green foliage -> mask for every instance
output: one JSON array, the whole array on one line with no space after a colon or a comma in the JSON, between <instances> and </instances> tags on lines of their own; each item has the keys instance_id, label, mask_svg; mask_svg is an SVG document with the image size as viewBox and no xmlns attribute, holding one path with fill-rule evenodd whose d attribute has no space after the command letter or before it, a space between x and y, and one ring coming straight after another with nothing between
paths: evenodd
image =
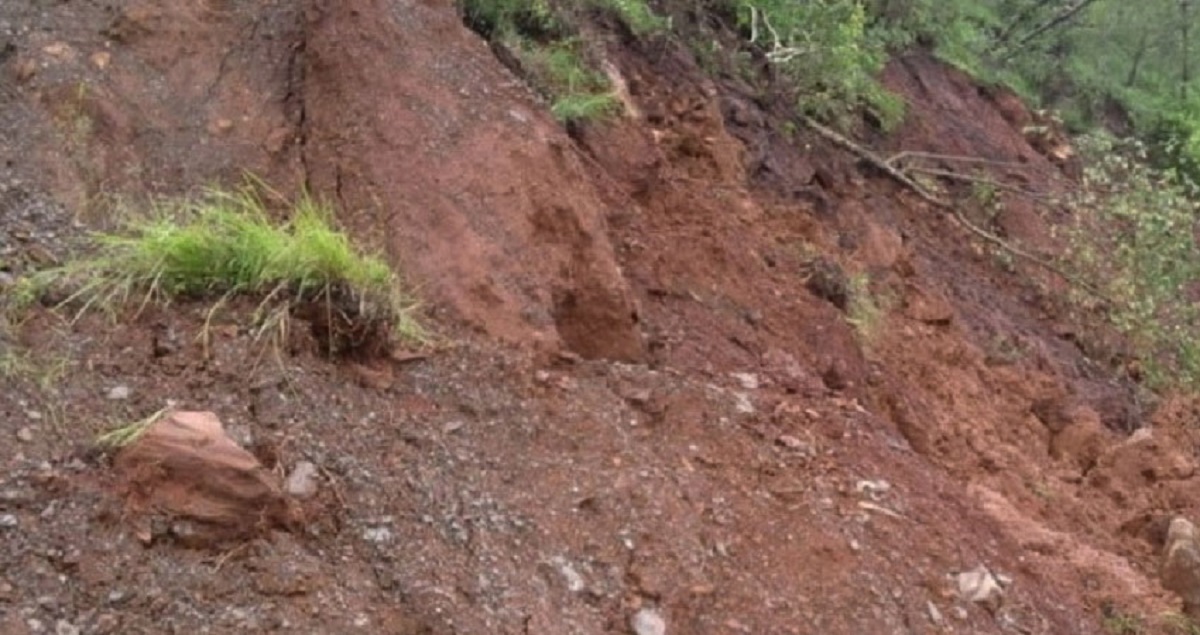
<instances>
[{"instance_id":1,"label":"green foliage","mask_svg":"<svg viewBox=\"0 0 1200 635\"><path fill-rule=\"evenodd\" d=\"M1100 290L1105 302L1100 303L1081 293L1075 299L1075 307L1093 308L1130 340L1136 354L1143 361L1151 387L1183 386L1194 388L1200 385L1200 309L1190 298L1196 294L1195 282L1200 279L1200 250L1195 239L1195 216L1200 192L1195 185L1173 173L1148 168L1144 146L1134 143L1119 144L1109 137L1094 136L1081 139L1080 147L1089 162L1080 191L1071 202L1075 222L1068 228L1065 266Z\"/></svg>"},{"instance_id":2,"label":"green foliage","mask_svg":"<svg viewBox=\"0 0 1200 635\"><path fill-rule=\"evenodd\" d=\"M1185 614L1172 612L1161 615L1161 623L1170 630L1168 632L1179 635L1200 635L1200 624Z\"/></svg>"},{"instance_id":3,"label":"green foliage","mask_svg":"<svg viewBox=\"0 0 1200 635\"><path fill-rule=\"evenodd\" d=\"M644 0L584 0L586 5L611 11L619 17L622 21L635 35L642 36L663 32L669 29L670 21L656 14Z\"/></svg>"},{"instance_id":4,"label":"green foliage","mask_svg":"<svg viewBox=\"0 0 1200 635\"><path fill-rule=\"evenodd\" d=\"M983 81L1005 83L1031 103L1059 111L1070 130L1080 133L1103 128L1119 136L1135 135L1150 144L1151 154L1160 166L1178 169L1196 178L1195 166L1200 163L1200 83L1197 79L1200 69L1200 7L1174 2L1135 3L1105 0L1084 3L1035 0L868 0L872 26L893 50L921 44Z\"/></svg>"},{"instance_id":5,"label":"green foliage","mask_svg":"<svg viewBox=\"0 0 1200 635\"><path fill-rule=\"evenodd\" d=\"M558 31L561 27L556 15L547 0L462 0L461 5L465 22L473 29L489 39L499 39L519 35L543 37Z\"/></svg>"},{"instance_id":6,"label":"green foliage","mask_svg":"<svg viewBox=\"0 0 1200 635\"><path fill-rule=\"evenodd\" d=\"M97 437L97 444L102 447L114 449L120 449L133 443L143 436L148 429L160 420L168 412L168 408L164 408L141 420L118 426Z\"/></svg>"},{"instance_id":7,"label":"green foliage","mask_svg":"<svg viewBox=\"0 0 1200 635\"><path fill-rule=\"evenodd\" d=\"M1103 624L1106 632L1112 635L1139 635L1145 632L1142 619L1135 615L1121 613L1104 617Z\"/></svg>"},{"instance_id":8,"label":"green foliage","mask_svg":"<svg viewBox=\"0 0 1200 635\"><path fill-rule=\"evenodd\" d=\"M767 57L796 90L798 108L803 112L843 128L847 128L852 115L865 105L887 130L892 127L903 117L903 102L880 86L875 77L886 60L884 41L869 30L865 5L855 0L814 0L810 2L795 2L791 0L737 0L738 26L748 34L750 42L763 48Z\"/></svg>"},{"instance_id":9,"label":"green foliage","mask_svg":"<svg viewBox=\"0 0 1200 635\"><path fill-rule=\"evenodd\" d=\"M1149 125L1148 140L1150 151L1150 158L1153 164L1163 169L1175 170L1189 178L1193 182L1200 183L1200 100L1195 100L1176 110L1165 110Z\"/></svg>"},{"instance_id":10,"label":"green foliage","mask_svg":"<svg viewBox=\"0 0 1200 635\"><path fill-rule=\"evenodd\" d=\"M565 96L555 101L551 108L551 112L555 118L562 122L567 123L575 121L589 121L602 119L620 110L620 104L612 94L579 94Z\"/></svg>"},{"instance_id":11,"label":"green foliage","mask_svg":"<svg viewBox=\"0 0 1200 635\"><path fill-rule=\"evenodd\" d=\"M233 192L213 191L198 200L170 201L158 205L148 214L129 215L118 232L92 234L85 253L60 268L40 272L27 280L27 288L65 287L72 293L65 303L82 302L83 310L95 306L111 309L131 301L167 301L178 296L203 297L250 294L281 302L286 307L293 303L333 298L353 303L356 320L393 322L397 335L418 338L421 332L411 315L413 302L401 292L397 276L381 259L356 251L346 235L333 227L331 210L307 195L295 202L289 222L273 224L257 192L248 187Z\"/></svg>"},{"instance_id":12,"label":"green foliage","mask_svg":"<svg viewBox=\"0 0 1200 635\"><path fill-rule=\"evenodd\" d=\"M531 45L521 42L514 43L517 53L529 75L530 80L538 90L552 99L551 111L558 120L565 122L584 121L601 119L620 111L620 103L611 92L606 76L586 68L581 51L581 43L576 37L546 45Z\"/></svg>"},{"instance_id":13,"label":"green foliage","mask_svg":"<svg viewBox=\"0 0 1200 635\"><path fill-rule=\"evenodd\" d=\"M669 21L655 14L644 0L563 0L557 3L546 0L459 0L466 24L494 43L504 47L519 60L520 70L530 84L551 102L551 111L557 119L565 123L598 120L620 112L620 103L612 92L608 78L596 70L588 56L574 26L585 10L607 11L619 18L633 34L640 37L663 32L669 28Z\"/></svg>"},{"instance_id":14,"label":"green foliage","mask_svg":"<svg viewBox=\"0 0 1200 635\"><path fill-rule=\"evenodd\" d=\"M851 277L849 283L849 295L847 309L847 321L856 331L863 342L868 344L874 341L878 336L886 314L886 301L872 293L869 276L865 274L859 274Z\"/></svg>"}]
</instances>

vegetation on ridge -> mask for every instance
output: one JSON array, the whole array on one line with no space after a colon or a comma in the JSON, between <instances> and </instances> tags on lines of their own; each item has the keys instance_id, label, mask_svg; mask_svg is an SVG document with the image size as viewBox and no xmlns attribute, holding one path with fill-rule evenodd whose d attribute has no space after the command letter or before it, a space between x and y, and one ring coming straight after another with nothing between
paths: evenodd
<instances>
[{"instance_id":1,"label":"vegetation on ridge","mask_svg":"<svg viewBox=\"0 0 1200 635\"><path fill-rule=\"evenodd\" d=\"M397 274L381 259L358 251L346 235L333 226L331 209L305 194L293 204L288 221L275 223L255 188L247 187L233 191L212 190L201 198L159 202L149 213L128 213L118 231L92 233L78 256L62 266L36 273L22 281L18 293L26 303L52 287L68 294L60 305L79 304L79 313L93 307L115 310L121 306L186 297L227 298L241 294L261 298L260 316L265 323L282 319L293 309L306 304L318 304L360 330L376 331L371 325L386 325L382 331L407 339L421 339L422 331L413 316L414 301L403 292Z\"/></svg>"}]
</instances>

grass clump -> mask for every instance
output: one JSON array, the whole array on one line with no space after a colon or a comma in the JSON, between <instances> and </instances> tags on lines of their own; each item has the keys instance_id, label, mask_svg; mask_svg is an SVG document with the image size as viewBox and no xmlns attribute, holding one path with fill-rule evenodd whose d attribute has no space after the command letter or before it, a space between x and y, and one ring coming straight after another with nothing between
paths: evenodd
<instances>
[{"instance_id":1,"label":"grass clump","mask_svg":"<svg viewBox=\"0 0 1200 635\"><path fill-rule=\"evenodd\" d=\"M306 194L293 204L287 222L274 222L256 188L246 187L232 191L213 190L200 198L160 203L148 214L128 215L117 231L91 234L83 255L58 268L37 274L33 287L64 286L70 294L63 304L82 303L81 313L91 307L112 309L130 302L168 301L176 297L219 298L248 295L262 298L261 309L269 308L274 314L314 303L348 323L369 330L386 323L386 334L408 339L420 338L420 328L412 317L413 301L402 293L398 277L383 260L354 248L348 237L334 226L331 209Z\"/></svg>"},{"instance_id":2,"label":"grass clump","mask_svg":"<svg viewBox=\"0 0 1200 635\"><path fill-rule=\"evenodd\" d=\"M464 23L512 57L510 62L529 84L551 103L551 113L564 124L598 121L620 113L621 106L606 75L598 71L599 63L585 48L577 27L587 11L605 11L615 16L637 37L664 31L669 25L668 21L654 13L644 0L566 0L555 2L544 0L460 0Z\"/></svg>"},{"instance_id":3,"label":"grass clump","mask_svg":"<svg viewBox=\"0 0 1200 635\"><path fill-rule=\"evenodd\" d=\"M113 428L109 431L99 435L96 439L97 445L105 448L114 449L124 448L141 438L148 429L156 423L169 411L170 407L166 407L154 413L143 419Z\"/></svg>"},{"instance_id":4,"label":"grass clump","mask_svg":"<svg viewBox=\"0 0 1200 635\"><path fill-rule=\"evenodd\" d=\"M850 278L848 287L847 322L855 329L863 343L872 343L878 336L886 315L886 308L883 300L872 293L870 286L870 277L865 274L856 274Z\"/></svg>"},{"instance_id":5,"label":"grass clump","mask_svg":"<svg viewBox=\"0 0 1200 635\"><path fill-rule=\"evenodd\" d=\"M569 39L549 45L522 48L521 56L523 63L530 71L535 85L545 94L552 98L551 113L562 123L599 120L620 112L620 103L612 92L607 78L602 74L589 70L584 63L578 39Z\"/></svg>"}]
</instances>

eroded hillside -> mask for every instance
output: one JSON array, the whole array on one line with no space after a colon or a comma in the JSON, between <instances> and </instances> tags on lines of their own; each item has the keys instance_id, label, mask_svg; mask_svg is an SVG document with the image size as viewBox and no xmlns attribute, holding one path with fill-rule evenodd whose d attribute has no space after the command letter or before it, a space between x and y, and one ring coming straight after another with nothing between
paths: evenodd
<instances>
[{"instance_id":1,"label":"eroded hillside","mask_svg":"<svg viewBox=\"0 0 1200 635\"><path fill-rule=\"evenodd\" d=\"M328 360L298 328L285 347L265 348L249 323L253 303L210 319L209 304L180 302L115 321L91 313L74 322L45 308L0 330L0 351L22 356L0 394L0 619L4 632L654 633L660 619L669 633L1101 633L1115 616L1145 616L1145 632L1175 632L1158 616L1179 606L1157 581L1158 554L1171 515L1198 516L1192 402L1149 403L1111 360L1089 358L1055 302L1061 281L1030 263L1012 262L949 215L823 137L792 123L792 109L735 76L704 69L680 40L636 37L599 15L587 33L623 87L624 117L567 129L444 0L177 4L149 1L6 4L0 11L0 285L65 257L70 238L109 223L110 199L187 192L252 171L281 192L307 188L336 202L342 223L363 243L385 251L422 295L426 320L454 345L386 359ZM217 413L235 439L281 476L307 460L319 470L317 497L300 502L299 523L220 544L191 540L186 519L146 517L129 508L130 485L91 450L98 432L157 411L168 403ZM1028 114L1012 96L978 89L965 75L919 52L893 61L883 79L910 107L896 132L861 141L881 152L982 157L1027 189L1050 194L1071 187L1070 167L1045 156L1021 134ZM1033 248L1053 251L1052 212L1002 192L996 231ZM1005 580L1002 604L963 599L957 575L984 566Z\"/></svg>"}]
</instances>

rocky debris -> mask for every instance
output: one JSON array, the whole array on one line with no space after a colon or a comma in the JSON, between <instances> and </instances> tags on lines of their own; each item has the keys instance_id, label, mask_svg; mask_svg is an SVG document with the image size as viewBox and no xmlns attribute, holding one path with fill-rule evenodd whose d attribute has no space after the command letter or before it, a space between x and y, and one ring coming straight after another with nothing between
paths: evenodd
<instances>
[{"instance_id":1,"label":"rocky debris","mask_svg":"<svg viewBox=\"0 0 1200 635\"><path fill-rule=\"evenodd\" d=\"M1194 524L1185 518L1177 517L1171 521L1163 551L1160 569L1163 587L1177 594L1182 600L1184 613L1194 619L1200 619L1200 544Z\"/></svg>"},{"instance_id":2,"label":"rocky debris","mask_svg":"<svg viewBox=\"0 0 1200 635\"><path fill-rule=\"evenodd\" d=\"M128 386L122 385L118 385L109 389L106 394L106 397L111 400L123 400L127 399L131 396L132 391Z\"/></svg>"},{"instance_id":3,"label":"rocky debris","mask_svg":"<svg viewBox=\"0 0 1200 635\"><path fill-rule=\"evenodd\" d=\"M17 527L19 525L19 521L15 515L11 514L0 515L0 529L9 529Z\"/></svg>"},{"instance_id":4,"label":"rocky debris","mask_svg":"<svg viewBox=\"0 0 1200 635\"><path fill-rule=\"evenodd\" d=\"M572 563L559 555L551 559L551 564L556 567L566 582L568 590L574 593L580 592L586 589L586 583L583 577Z\"/></svg>"},{"instance_id":5,"label":"rocky debris","mask_svg":"<svg viewBox=\"0 0 1200 635\"><path fill-rule=\"evenodd\" d=\"M129 505L133 511L170 513L175 519L171 534L189 545L203 546L246 537L272 527L290 528L298 519L298 513L286 499L276 477L251 454L239 446L227 436L221 423L214 413L175 411L156 421L135 441L116 456L114 465ZM140 536L153 539L154 532L142 531Z\"/></svg>"},{"instance_id":6,"label":"rocky debris","mask_svg":"<svg viewBox=\"0 0 1200 635\"><path fill-rule=\"evenodd\" d=\"M311 498L316 494L318 487L317 479L318 475L317 468L311 461L299 461L288 476L284 484L284 491L289 495L301 499Z\"/></svg>"},{"instance_id":7,"label":"rocky debris","mask_svg":"<svg viewBox=\"0 0 1200 635\"><path fill-rule=\"evenodd\" d=\"M1138 488L1150 483L1184 480L1194 475L1196 470L1194 461L1184 454L1173 440L1149 428L1141 428L1102 455L1096 461L1096 466L1089 476L1095 480L1111 480L1125 487Z\"/></svg>"},{"instance_id":8,"label":"rocky debris","mask_svg":"<svg viewBox=\"0 0 1200 635\"><path fill-rule=\"evenodd\" d=\"M651 608L642 608L631 618L631 627L636 635L665 635L667 631L667 626L665 621L655 609Z\"/></svg>"},{"instance_id":9,"label":"rocky debris","mask_svg":"<svg viewBox=\"0 0 1200 635\"><path fill-rule=\"evenodd\" d=\"M16 436L19 441L27 443L33 441L34 437L33 432L31 428L26 426L27 427L22 427L17 431Z\"/></svg>"},{"instance_id":10,"label":"rocky debris","mask_svg":"<svg viewBox=\"0 0 1200 635\"><path fill-rule=\"evenodd\" d=\"M393 533L389 527L370 527L363 530L362 535L363 539L369 542L377 544L389 544L393 539Z\"/></svg>"},{"instance_id":11,"label":"rocky debris","mask_svg":"<svg viewBox=\"0 0 1200 635\"><path fill-rule=\"evenodd\" d=\"M990 612L995 613L1003 603L1004 590L1001 578L995 575L984 565L980 565L974 569L957 574L957 582L959 595L965 600L979 604L984 607Z\"/></svg>"}]
</instances>

